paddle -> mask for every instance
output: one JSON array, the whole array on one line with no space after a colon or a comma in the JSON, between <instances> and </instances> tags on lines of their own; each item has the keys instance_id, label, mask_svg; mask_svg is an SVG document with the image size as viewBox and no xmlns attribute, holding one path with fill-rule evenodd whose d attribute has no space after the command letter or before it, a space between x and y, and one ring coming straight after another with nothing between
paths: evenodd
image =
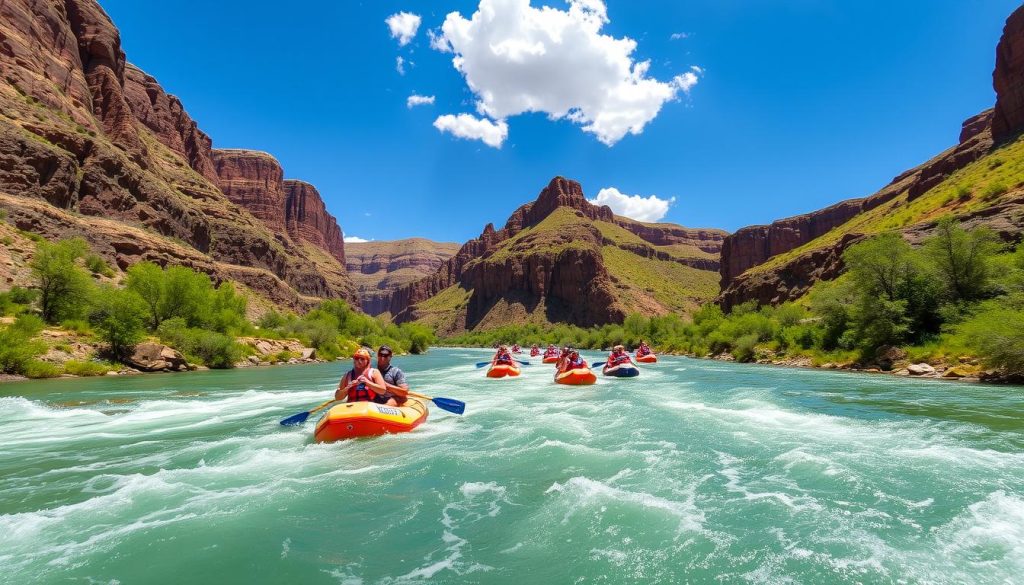
<instances>
[{"instance_id":1,"label":"paddle","mask_svg":"<svg viewBox=\"0 0 1024 585\"><path fill-rule=\"evenodd\" d=\"M410 391L409 390L408 395L430 401L443 410L456 414L463 414L465 410L465 403L461 401L449 398L437 397L432 397Z\"/></svg>"},{"instance_id":2,"label":"paddle","mask_svg":"<svg viewBox=\"0 0 1024 585\"><path fill-rule=\"evenodd\" d=\"M484 362L480 362L475 365L476 368L481 368L492 364L491 360ZM512 360L515 362L524 366L530 366L531 364L530 362L526 362L517 360Z\"/></svg>"},{"instance_id":3,"label":"paddle","mask_svg":"<svg viewBox=\"0 0 1024 585\"><path fill-rule=\"evenodd\" d=\"M314 413L338 401L332 399L308 411L297 414L280 421L280 424L284 426L293 426L302 424Z\"/></svg>"}]
</instances>

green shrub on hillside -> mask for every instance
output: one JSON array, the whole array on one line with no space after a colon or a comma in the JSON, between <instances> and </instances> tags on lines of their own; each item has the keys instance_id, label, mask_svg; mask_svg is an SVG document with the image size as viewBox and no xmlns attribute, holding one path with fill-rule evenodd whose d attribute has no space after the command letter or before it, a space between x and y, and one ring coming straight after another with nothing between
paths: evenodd
<instances>
[{"instance_id":1,"label":"green shrub on hillside","mask_svg":"<svg viewBox=\"0 0 1024 585\"><path fill-rule=\"evenodd\" d=\"M157 332L161 341L175 348L183 354L188 361L201 364L211 368L230 368L242 358L243 350L233 337L217 332L188 327L187 323L182 317L174 317L163 322Z\"/></svg>"},{"instance_id":2,"label":"green shrub on hillside","mask_svg":"<svg viewBox=\"0 0 1024 585\"><path fill-rule=\"evenodd\" d=\"M99 333L102 340L107 344L112 357L122 359L129 356L145 334L144 320L146 315L144 302L133 292L104 286L95 297L89 320Z\"/></svg>"},{"instance_id":3,"label":"green shrub on hillside","mask_svg":"<svg viewBox=\"0 0 1024 585\"><path fill-rule=\"evenodd\" d=\"M89 274L76 262L88 253L88 246L84 240L76 238L53 243L42 240L38 242L35 256L31 262L30 267L39 290L39 301L41 314L47 323L56 323L64 319L80 317L85 314L87 307L83 300L88 298L92 284Z\"/></svg>"}]
</instances>

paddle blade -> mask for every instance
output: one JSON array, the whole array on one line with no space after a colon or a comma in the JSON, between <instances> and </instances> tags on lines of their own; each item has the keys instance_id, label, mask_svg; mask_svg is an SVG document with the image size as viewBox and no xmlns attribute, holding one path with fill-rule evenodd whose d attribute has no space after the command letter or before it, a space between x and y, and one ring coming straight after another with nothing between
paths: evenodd
<instances>
[{"instance_id":1,"label":"paddle blade","mask_svg":"<svg viewBox=\"0 0 1024 585\"><path fill-rule=\"evenodd\" d=\"M485 362L480 362L476 364L476 368L481 368L491 364L490 360Z\"/></svg>"},{"instance_id":2,"label":"paddle blade","mask_svg":"<svg viewBox=\"0 0 1024 585\"><path fill-rule=\"evenodd\" d=\"M453 399L440 397L435 397L431 399L435 405L443 410L456 414L463 414L465 410L465 403L461 401Z\"/></svg>"},{"instance_id":3,"label":"paddle blade","mask_svg":"<svg viewBox=\"0 0 1024 585\"><path fill-rule=\"evenodd\" d=\"M533 365L529 362L516 360L517 362L518 363L524 366L528 366Z\"/></svg>"},{"instance_id":4,"label":"paddle blade","mask_svg":"<svg viewBox=\"0 0 1024 585\"><path fill-rule=\"evenodd\" d=\"M291 426L300 425L304 423L310 416L311 412L307 411L292 416L280 421L280 424L284 426Z\"/></svg>"}]
</instances>

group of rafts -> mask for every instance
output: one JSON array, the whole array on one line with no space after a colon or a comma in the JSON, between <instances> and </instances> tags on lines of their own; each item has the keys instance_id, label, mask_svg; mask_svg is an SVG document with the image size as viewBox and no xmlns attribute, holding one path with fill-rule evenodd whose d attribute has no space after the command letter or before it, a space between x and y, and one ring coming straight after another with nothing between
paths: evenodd
<instances>
[{"instance_id":1,"label":"group of rafts","mask_svg":"<svg viewBox=\"0 0 1024 585\"><path fill-rule=\"evenodd\" d=\"M596 383L597 375L579 355L578 351L567 348L560 349L550 344L542 354L538 346L532 346L530 357L542 356L542 364L555 364L556 370L554 376L555 383L570 385L588 385ZM521 346L515 345L509 350L502 346L490 363L486 377L493 378L515 377L520 375L521 370L518 364L529 365L528 362L519 362L513 359L511 355L521 353ZM611 377L637 377L640 371L621 345L616 347L601 368L603 375ZM636 350L635 357L637 363L657 363L657 357L645 344ZM484 362L477 367L489 364Z\"/></svg>"},{"instance_id":2,"label":"group of rafts","mask_svg":"<svg viewBox=\"0 0 1024 585\"><path fill-rule=\"evenodd\" d=\"M280 423L287 426L303 423L314 413L333 405L316 424L314 435L315 442L331 442L345 439L411 431L424 422L428 415L427 402L432 402L444 410L458 414L463 413L466 404L453 399L427 396L411 392L402 406L389 406L367 401L338 403L330 401L316 408L287 418ZM575 350L550 346L542 355L542 364L556 364L555 383L571 385L590 385L596 382L597 376ZM480 363L478 367L489 365L487 378L519 377L521 371L518 364L529 365L529 362L516 362L510 355L521 353L521 348L516 344L509 351L502 347L491 361ZM613 377L636 377L640 371L621 347L617 347L602 368L603 375ZM657 356L644 345L639 348L635 355L636 362L649 364L657 362ZM535 345L530 352L531 357L541 356L541 350Z\"/></svg>"}]
</instances>

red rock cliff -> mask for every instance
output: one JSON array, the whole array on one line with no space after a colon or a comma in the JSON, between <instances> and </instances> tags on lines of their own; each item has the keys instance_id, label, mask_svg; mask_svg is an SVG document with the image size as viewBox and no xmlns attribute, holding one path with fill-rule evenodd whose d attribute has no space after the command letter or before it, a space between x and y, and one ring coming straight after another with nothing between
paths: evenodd
<instances>
[{"instance_id":1,"label":"red rock cliff","mask_svg":"<svg viewBox=\"0 0 1024 585\"><path fill-rule=\"evenodd\" d=\"M285 197L285 218L288 234L295 240L307 242L326 251L343 265L346 265L345 249L342 232L336 220L327 210L318 190L311 184L297 180L285 180L282 184Z\"/></svg>"},{"instance_id":2,"label":"red rock cliff","mask_svg":"<svg viewBox=\"0 0 1024 585\"><path fill-rule=\"evenodd\" d=\"M1024 6L1014 11L1007 20L1002 36L996 50L996 65L993 74L993 84L997 97L992 125L992 133L998 144L1018 134L1024 126Z\"/></svg>"},{"instance_id":3,"label":"red rock cliff","mask_svg":"<svg viewBox=\"0 0 1024 585\"><path fill-rule=\"evenodd\" d=\"M55 237L82 234L119 265L135 257L170 258L156 250L116 251L109 241L116 236L111 225L81 233L85 223L78 217L111 219L133 228L140 226L164 238L165 246L181 240L209 258L191 264L217 274L251 275L266 270L249 282L283 280L298 293L322 297L352 296L343 265L328 266L282 244L276 234L284 234L284 196L279 207L280 231L255 218L253 214L230 203L218 186L209 139L188 115L178 99L166 93L154 78L127 64L119 32L98 4L91 0L11 0L0 2L0 192L5 192L4 207L16 225ZM45 201L61 212L45 213L33 200ZM133 239L151 245L161 237Z\"/></svg>"},{"instance_id":4,"label":"red rock cliff","mask_svg":"<svg viewBox=\"0 0 1024 585\"><path fill-rule=\"evenodd\" d=\"M276 158L265 152L240 149L217 149L212 152L213 163L220 188L230 201L243 208L268 225L274 233L281 234L286 232L285 224L286 198L283 186L283 170Z\"/></svg>"}]
</instances>

